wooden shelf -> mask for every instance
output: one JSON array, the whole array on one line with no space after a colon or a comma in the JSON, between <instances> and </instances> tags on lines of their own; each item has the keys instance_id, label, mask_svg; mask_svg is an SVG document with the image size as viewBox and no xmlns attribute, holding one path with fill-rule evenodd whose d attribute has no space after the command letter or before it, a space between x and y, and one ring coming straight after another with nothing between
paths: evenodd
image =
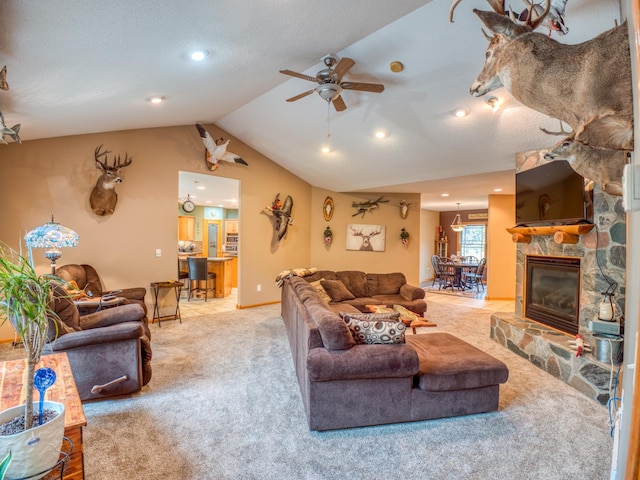
<instances>
[{"instance_id":1,"label":"wooden shelf","mask_svg":"<svg viewBox=\"0 0 640 480\"><path fill-rule=\"evenodd\" d=\"M574 244L579 242L579 236L590 232L594 226L593 224L580 224L576 225L547 226L525 227L513 227L505 229L512 234L512 239L514 243L531 243L531 236L542 235L553 235L555 243L562 244Z\"/></svg>"}]
</instances>

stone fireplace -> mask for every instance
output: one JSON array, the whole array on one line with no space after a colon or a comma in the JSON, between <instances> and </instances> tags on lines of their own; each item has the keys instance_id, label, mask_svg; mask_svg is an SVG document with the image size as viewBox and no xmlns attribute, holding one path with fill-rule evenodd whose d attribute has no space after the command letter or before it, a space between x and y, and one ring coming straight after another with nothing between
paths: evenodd
<instances>
[{"instance_id":1,"label":"stone fireplace","mask_svg":"<svg viewBox=\"0 0 640 480\"><path fill-rule=\"evenodd\" d=\"M598 362L590 352L577 357L571 342L579 332L587 344L592 344L592 335L588 327L589 321L597 318L602 295L608 288L613 288L618 311L624 316L626 249L626 218L622 205L622 197L606 194L596 185L594 189L594 227L589 233L580 235L577 243L556 243L553 235L532 235L530 243L517 243L515 310L513 314L496 314L492 316L491 338L589 396L605 404L609 398L609 384L612 370L618 371L618 366ZM528 169L547 162L544 158L545 150L516 154L516 171Z\"/></svg>"}]
</instances>

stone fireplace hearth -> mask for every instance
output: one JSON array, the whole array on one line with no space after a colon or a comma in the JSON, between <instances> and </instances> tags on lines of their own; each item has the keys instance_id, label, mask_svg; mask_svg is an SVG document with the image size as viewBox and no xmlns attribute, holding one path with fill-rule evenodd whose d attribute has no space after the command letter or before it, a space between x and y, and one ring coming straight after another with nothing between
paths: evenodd
<instances>
[{"instance_id":1,"label":"stone fireplace hearth","mask_svg":"<svg viewBox=\"0 0 640 480\"><path fill-rule=\"evenodd\" d=\"M594 227L589 233L581 235L575 244L557 244L553 235L532 235L530 243L517 244L515 312L511 314L497 314L492 316L491 338L553 375L571 385L586 395L605 404L609 398L609 389L612 373L618 372L618 366L598 362L592 354L588 352L578 357L570 342L574 339L575 333L579 333L587 344L592 344L592 335L588 327L589 321L597 318L602 293L613 287L619 315L624 318L626 253L626 218L622 205L622 197L605 194L596 184L593 197ZM537 317L530 311L531 293L527 294L527 263L528 259L541 257L563 259L579 265L579 272L574 280L568 277L563 281L551 275L545 283L556 283L553 294L559 293L560 288L572 290L577 286L578 290L573 293L565 292L578 298L573 320L571 306L567 304L555 310L565 310L567 323L575 322L575 326L562 328L566 325L544 325L531 319ZM545 150L516 154L516 171L525 170L547 162L544 158ZM542 310L547 310L549 300L538 299L532 303L542 304Z\"/></svg>"}]
</instances>

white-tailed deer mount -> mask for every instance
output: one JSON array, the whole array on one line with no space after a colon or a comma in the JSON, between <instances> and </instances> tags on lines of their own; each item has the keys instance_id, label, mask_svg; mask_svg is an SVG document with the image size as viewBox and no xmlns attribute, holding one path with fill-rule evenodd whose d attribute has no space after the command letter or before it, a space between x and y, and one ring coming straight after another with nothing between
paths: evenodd
<instances>
[{"instance_id":1,"label":"white-tailed deer mount","mask_svg":"<svg viewBox=\"0 0 640 480\"><path fill-rule=\"evenodd\" d=\"M100 152L103 145L99 145L96 149L94 154L96 167L102 172L93 189L90 196L90 204L93 211L96 215L103 216L113 214L117 203L117 195L115 191L115 186L123 181L120 175L121 169L131 164L132 160L126 152L124 161L122 163L120 155L114 156L113 161L113 166L108 164L107 154L112 153L109 151ZM100 160L104 156L104 163Z\"/></svg>"},{"instance_id":2,"label":"white-tailed deer mount","mask_svg":"<svg viewBox=\"0 0 640 480\"><path fill-rule=\"evenodd\" d=\"M493 33L488 47L484 66L470 90L471 95L480 96L503 86L519 101L530 108L558 119L570 125L575 135L574 139L591 147L627 150L633 135L633 111L630 54L627 23L620 25L580 44L570 45L560 43L541 33L536 33L532 30L544 20L544 13L530 25L517 24L504 14L504 1L500 13L474 10L486 28Z\"/></svg>"}]
</instances>

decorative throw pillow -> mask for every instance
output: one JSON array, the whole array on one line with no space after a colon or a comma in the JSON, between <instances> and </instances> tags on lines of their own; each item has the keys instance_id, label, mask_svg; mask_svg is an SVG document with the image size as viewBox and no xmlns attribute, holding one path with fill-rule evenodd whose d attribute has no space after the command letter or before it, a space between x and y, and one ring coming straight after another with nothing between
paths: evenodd
<instances>
[{"instance_id":1,"label":"decorative throw pillow","mask_svg":"<svg viewBox=\"0 0 640 480\"><path fill-rule=\"evenodd\" d=\"M330 297L333 302L340 302L346 300L351 300L355 298L355 297L346 287L342 281L338 280L320 280L321 285L325 290Z\"/></svg>"},{"instance_id":2,"label":"decorative throw pillow","mask_svg":"<svg viewBox=\"0 0 640 480\"><path fill-rule=\"evenodd\" d=\"M328 295L326 291L322 286L320 282L325 280L323 277L322 279L312 282L310 282L310 285L313 286L323 300L328 303L331 301L331 297Z\"/></svg>"},{"instance_id":3,"label":"decorative throw pillow","mask_svg":"<svg viewBox=\"0 0 640 480\"><path fill-rule=\"evenodd\" d=\"M406 326L401 322L392 320L388 318L375 320L362 320L358 318L356 313L352 318L351 314L347 314L343 317L354 339L357 344L401 344L405 343L405 336ZM372 316L380 314L363 314Z\"/></svg>"}]
</instances>

